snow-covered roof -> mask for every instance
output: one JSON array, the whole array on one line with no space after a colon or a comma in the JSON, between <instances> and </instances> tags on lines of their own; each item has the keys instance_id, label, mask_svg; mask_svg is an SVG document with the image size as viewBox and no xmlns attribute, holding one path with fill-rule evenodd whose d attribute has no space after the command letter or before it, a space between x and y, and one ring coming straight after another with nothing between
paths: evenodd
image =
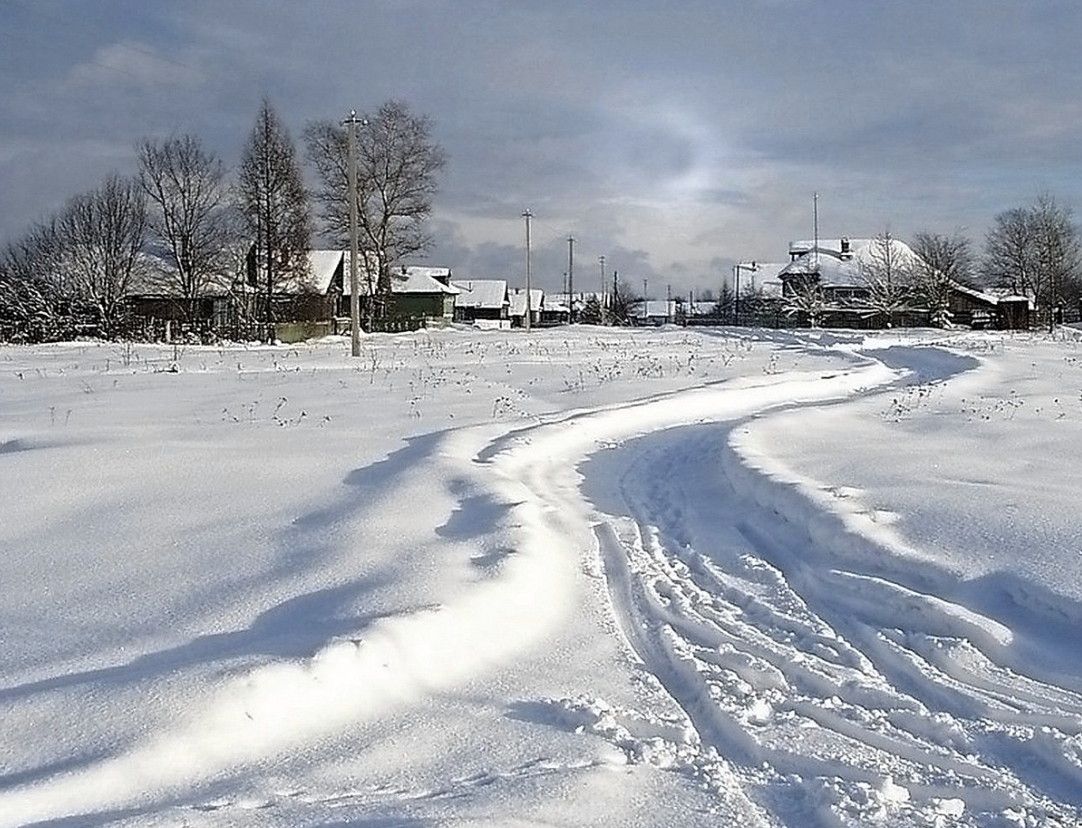
<instances>
[{"instance_id":1,"label":"snow-covered roof","mask_svg":"<svg viewBox=\"0 0 1082 828\"><path fill-rule=\"evenodd\" d=\"M459 290L450 284L451 269L445 267L401 266L393 269L391 275L391 293L396 294L427 294L438 293L453 295L458 294ZM359 293L363 296L369 295L371 286L376 282L378 267L378 258L373 254L368 254L369 269L359 268ZM352 296L349 274L350 253L347 251L343 253L343 295L347 297Z\"/></svg>"},{"instance_id":2,"label":"snow-covered roof","mask_svg":"<svg viewBox=\"0 0 1082 828\"><path fill-rule=\"evenodd\" d=\"M359 295L364 296L369 294L369 283L374 283L377 278L379 270L379 257L373 253L366 253L362 251L359 257L358 270ZM352 297L350 269L351 263L351 251L342 251L343 279L342 295L346 297Z\"/></svg>"},{"instance_id":3,"label":"snow-covered roof","mask_svg":"<svg viewBox=\"0 0 1082 828\"><path fill-rule=\"evenodd\" d=\"M712 316L716 311L718 306L716 301L712 301L697 300L692 302L686 303L685 308L686 312L692 316Z\"/></svg>"},{"instance_id":4,"label":"snow-covered roof","mask_svg":"<svg viewBox=\"0 0 1082 828\"><path fill-rule=\"evenodd\" d=\"M524 316L526 303L525 294L525 289L512 289L509 293L510 308L509 313L512 316ZM531 289L530 294L530 307L532 312L539 312L543 303L543 291L540 289Z\"/></svg>"},{"instance_id":5,"label":"snow-covered roof","mask_svg":"<svg viewBox=\"0 0 1082 828\"><path fill-rule=\"evenodd\" d=\"M127 296L155 296L180 297L177 283L177 269L174 263L156 254L143 252L138 254L136 267L127 285Z\"/></svg>"},{"instance_id":6,"label":"snow-covered roof","mask_svg":"<svg viewBox=\"0 0 1082 828\"><path fill-rule=\"evenodd\" d=\"M764 296L772 298L777 298L782 296L783 292L781 280L773 279L766 279L758 283L758 286Z\"/></svg>"},{"instance_id":7,"label":"snow-covered roof","mask_svg":"<svg viewBox=\"0 0 1082 828\"><path fill-rule=\"evenodd\" d=\"M307 250L307 272L300 276L292 275L279 278L276 291L285 294L312 294L327 295L340 273L343 296L352 296L349 270L350 252L331 249ZM394 269L392 275L392 292L396 294L429 293L457 294L460 290L450 284L451 270L445 267L407 266ZM138 279L133 280L128 295L154 295L179 296L173 264L161 256L153 254L143 254ZM373 282L378 271L378 256L369 253L366 258L369 268L359 267L359 294L368 296L370 275ZM231 277L225 275L208 286L206 296L224 295L228 294Z\"/></svg>"},{"instance_id":8,"label":"snow-covered roof","mask_svg":"<svg viewBox=\"0 0 1082 828\"><path fill-rule=\"evenodd\" d=\"M348 262L348 253L339 250L320 249L306 251L306 272L299 274L288 274L276 279L275 291L279 293L296 295L305 294L327 295L335 281L339 266L345 268ZM259 273L265 273L260 261L257 265Z\"/></svg>"},{"instance_id":9,"label":"snow-covered roof","mask_svg":"<svg viewBox=\"0 0 1082 828\"><path fill-rule=\"evenodd\" d=\"M953 280L950 283L951 288L957 292L968 296L991 305L995 305L999 303L1001 297L991 293L971 288Z\"/></svg>"},{"instance_id":10,"label":"snow-covered roof","mask_svg":"<svg viewBox=\"0 0 1082 828\"><path fill-rule=\"evenodd\" d=\"M648 300L645 302L639 302L632 310L632 315L638 318L670 318L675 317L678 305L675 300Z\"/></svg>"},{"instance_id":11,"label":"snow-covered roof","mask_svg":"<svg viewBox=\"0 0 1082 828\"><path fill-rule=\"evenodd\" d=\"M455 297L455 306L459 308L490 309L500 309L509 303L506 280L455 280L450 283L461 292Z\"/></svg>"},{"instance_id":12,"label":"snow-covered roof","mask_svg":"<svg viewBox=\"0 0 1082 828\"><path fill-rule=\"evenodd\" d=\"M881 239L868 239L848 239L848 253L842 254L842 240L820 240L817 248L814 242L799 241L790 243L790 251L794 254L799 254L797 258L778 272L778 278L783 279L788 276L818 274L820 285L824 287L866 287L867 281L861 269L873 264L882 253L880 247ZM905 242L891 237L889 241L893 256L900 267L906 267L916 261L916 255Z\"/></svg>"},{"instance_id":13,"label":"snow-covered roof","mask_svg":"<svg viewBox=\"0 0 1082 828\"><path fill-rule=\"evenodd\" d=\"M830 287L861 286L865 284L858 265L853 259L839 259L831 254L820 251L818 254L809 252L784 267L778 274L779 279L795 276L817 274L821 285Z\"/></svg>"},{"instance_id":14,"label":"snow-covered roof","mask_svg":"<svg viewBox=\"0 0 1082 828\"><path fill-rule=\"evenodd\" d=\"M564 292L553 294L546 294L545 299L546 308L548 305L550 297L553 297L558 306L562 308L582 308L588 300L592 298L600 301L600 294L588 292L576 292L569 294Z\"/></svg>"},{"instance_id":15,"label":"snow-covered roof","mask_svg":"<svg viewBox=\"0 0 1082 828\"><path fill-rule=\"evenodd\" d=\"M404 266L391 271L392 293L400 294L435 293L441 293L449 295L456 295L460 293L459 289L450 283L451 272L449 268L417 266Z\"/></svg>"},{"instance_id":16,"label":"snow-covered roof","mask_svg":"<svg viewBox=\"0 0 1082 828\"><path fill-rule=\"evenodd\" d=\"M340 266L343 266L345 257L343 251L337 250L309 250L308 255L309 272L307 283L311 291L324 295L328 293L334 278Z\"/></svg>"},{"instance_id":17,"label":"snow-covered roof","mask_svg":"<svg viewBox=\"0 0 1082 828\"><path fill-rule=\"evenodd\" d=\"M168 256L151 252L140 252L138 256L137 264L128 283L126 293L127 297L159 297L167 299L179 299L183 296L180 286L177 266ZM233 278L225 273L212 276L199 292L203 297L220 297L228 295Z\"/></svg>"},{"instance_id":18,"label":"snow-covered roof","mask_svg":"<svg viewBox=\"0 0 1082 828\"><path fill-rule=\"evenodd\" d=\"M449 287L452 275L451 269L447 267L427 266L412 265L395 269L397 274L405 274L410 278L429 278L434 279Z\"/></svg>"},{"instance_id":19,"label":"snow-covered roof","mask_svg":"<svg viewBox=\"0 0 1082 828\"><path fill-rule=\"evenodd\" d=\"M955 291L991 305L996 305L1009 302L1020 303L1028 303L1032 310L1033 304L1032 298L1009 291L992 289L986 290L971 288L951 279L950 286Z\"/></svg>"},{"instance_id":20,"label":"snow-covered roof","mask_svg":"<svg viewBox=\"0 0 1082 828\"><path fill-rule=\"evenodd\" d=\"M841 255L846 245L850 245L850 249L859 242L867 242L867 239L851 239L845 237L834 239L804 240L790 241L789 250L791 256L812 252L817 248L821 252L830 253L836 255Z\"/></svg>"}]
</instances>

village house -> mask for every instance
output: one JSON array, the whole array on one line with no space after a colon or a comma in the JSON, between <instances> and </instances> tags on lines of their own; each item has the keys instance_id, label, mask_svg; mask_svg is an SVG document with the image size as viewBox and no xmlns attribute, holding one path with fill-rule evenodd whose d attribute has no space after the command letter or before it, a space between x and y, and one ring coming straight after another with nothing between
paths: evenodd
<instances>
[{"instance_id":1,"label":"village house","mask_svg":"<svg viewBox=\"0 0 1082 828\"><path fill-rule=\"evenodd\" d=\"M209 280L201 287L196 296L186 299L181 288L177 268L163 257L144 253L128 285L124 300L125 309L135 331L145 338L170 340L176 336L206 336L217 330L229 330L236 324L237 309L231 278L221 276Z\"/></svg>"},{"instance_id":2,"label":"village house","mask_svg":"<svg viewBox=\"0 0 1082 828\"><path fill-rule=\"evenodd\" d=\"M630 317L633 324L641 326L660 326L668 324L683 324L685 317L685 310L682 303L675 300L650 300L635 302L630 309Z\"/></svg>"},{"instance_id":3,"label":"village house","mask_svg":"<svg viewBox=\"0 0 1082 828\"><path fill-rule=\"evenodd\" d=\"M235 336L250 333L266 320L266 295L262 269L252 256L246 257L240 278L225 274L207 285L193 302L184 302L175 277L163 260L154 260L131 286L126 300L130 312L147 334L162 339L196 330L201 335ZM327 249L307 251L303 268L276 280L270 300L275 339L292 342L348 330L352 297L348 251ZM391 272L391 304L380 324L398 329L447 324L452 320L457 289L451 283L451 270L443 267L399 266ZM377 271L376 259L369 255L366 267L358 268L358 292L363 319L367 319Z\"/></svg>"},{"instance_id":4,"label":"village house","mask_svg":"<svg viewBox=\"0 0 1082 828\"><path fill-rule=\"evenodd\" d=\"M526 290L517 288L509 290L509 315L512 327L525 327L526 309ZM530 325L535 326L540 325L544 298L544 292L540 289L531 289L529 293Z\"/></svg>"},{"instance_id":5,"label":"village house","mask_svg":"<svg viewBox=\"0 0 1082 828\"><path fill-rule=\"evenodd\" d=\"M1024 330L1030 327L1033 309L1033 303L1030 298L1008 292L1004 293L974 289L951 281L950 304L951 321L956 324L979 329Z\"/></svg>"},{"instance_id":6,"label":"village house","mask_svg":"<svg viewBox=\"0 0 1082 828\"><path fill-rule=\"evenodd\" d=\"M481 328L510 328L510 303L506 280L454 280L451 284L459 290L454 300L454 321L471 324Z\"/></svg>"},{"instance_id":7,"label":"village house","mask_svg":"<svg viewBox=\"0 0 1082 828\"><path fill-rule=\"evenodd\" d=\"M398 266L391 271L391 294L392 304L388 314L402 320L411 320L421 323L417 326L441 326L453 322L455 298L461 291L452 284L451 268L426 266ZM366 297L367 281L362 286L362 299Z\"/></svg>"},{"instance_id":8,"label":"village house","mask_svg":"<svg viewBox=\"0 0 1082 828\"><path fill-rule=\"evenodd\" d=\"M545 293L545 305L559 309L560 314L566 314L566 323L575 322L580 319L584 308L590 300L601 302L601 295L597 293L583 292L568 293L564 291L552 294Z\"/></svg>"},{"instance_id":9,"label":"village house","mask_svg":"<svg viewBox=\"0 0 1082 828\"><path fill-rule=\"evenodd\" d=\"M571 305L563 299L560 295L543 293L539 318L541 326L556 326L571 323Z\"/></svg>"},{"instance_id":10,"label":"village house","mask_svg":"<svg viewBox=\"0 0 1082 828\"><path fill-rule=\"evenodd\" d=\"M818 321L823 326L857 328L876 327L882 324L878 310L871 303L871 290L867 273L877 255L889 256L900 280L904 269L909 267L916 257L908 245L897 239L886 239L889 248L880 249L882 243L875 239L851 239L844 238L791 242L789 246L790 262L776 274L782 286L782 301L792 304L803 294L815 293L822 307ZM906 325L927 323L927 314L915 316L911 313L901 313L892 323Z\"/></svg>"},{"instance_id":11,"label":"village house","mask_svg":"<svg viewBox=\"0 0 1082 828\"><path fill-rule=\"evenodd\" d=\"M790 262L777 273L782 286L782 300L793 307L799 294L815 290L820 306L819 324L834 327L867 328L883 324L882 313L873 304L870 276L884 268L885 260L889 259L898 279L905 281L918 258L911 248L901 240L889 238L889 251L883 247L884 239L850 239L844 238L793 242L789 246ZM1030 325L1031 303L1027 298L974 289L952 280L947 283L947 315L951 324L964 325L978 328L1023 329ZM924 326L932 323L932 311L927 307L907 306L899 309L891 323L903 326Z\"/></svg>"}]
</instances>

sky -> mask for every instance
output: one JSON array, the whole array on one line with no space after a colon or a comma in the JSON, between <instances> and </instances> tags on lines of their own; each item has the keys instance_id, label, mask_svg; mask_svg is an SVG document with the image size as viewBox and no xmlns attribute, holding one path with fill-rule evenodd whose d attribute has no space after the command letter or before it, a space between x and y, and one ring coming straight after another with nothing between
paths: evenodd
<instances>
[{"instance_id":1,"label":"sky","mask_svg":"<svg viewBox=\"0 0 1082 828\"><path fill-rule=\"evenodd\" d=\"M836 331L574 325L524 331L456 328L364 336L359 360L342 336L289 345L179 346L88 341L0 347L0 828L966 828L1076 828L1082 824L1082 522L1077 503L1082 484L1082 329L1045 334L955 330Z\"/></svg>"},{"instance_id":2,"label":"sky","mask_svg":"<svg viewBox=\"0 0 1082 828\"><path fill-rule=\"evenodd\" d=\"M459 278L524 280L527 256L524 211L532 212L530 257L534 283L552 291L562 285L573 235L576 288L591 289L613 271L653 297L718 288L737 261L785 261L788 241L813 237L816 192L821 237L868 237L887 230L904 240L919 230L970 236L979 250L993 216L1049 192L1071 208L1082 205L1082 56L1076 42L1082 27L1082 6L1072 0L916 0L907 3L858 0L690 0L664 5L648 0L524 3L517 0L315 0L305 3L111 0L0 0L0 242L12 238L112 171L134 172L137 140L193 133L234 167L263 97L269 98L297 141L307 122L373 111L392 98L433 120L433 135L449 155L430 226L435 241L425 264L450 266Z\"/></svg>"}]
</instances>

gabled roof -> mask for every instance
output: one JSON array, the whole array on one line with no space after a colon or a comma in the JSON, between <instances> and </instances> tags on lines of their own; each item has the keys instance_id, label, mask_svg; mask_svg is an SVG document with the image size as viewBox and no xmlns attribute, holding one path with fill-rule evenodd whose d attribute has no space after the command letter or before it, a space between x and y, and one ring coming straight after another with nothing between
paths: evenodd
<instances>
[{"instance_id":1,"label":"gabled roof","mask_svg":"<svg viewBox=\"0 0 1082 828\"><path fill-rule=\"evenodd\" d=\"M446 285L450 284L452 274L450 268L446 267L422 266L406 266L399 269L400 273L407 274L412 278L428 277L436 280Z\"/></svg>"},{"instance_id":2,"label":"gabled roof","mask_svg":"<svg viewBox=\"0 0 1082 828\"><path fill-rule=\"evenodd\" d=\"M127 297L149 297L167 299L178 299L182 297L177 266L168 256L154 252L140 252L138 256L137 264L128 283L126 293ZM222 297L229 295L232 278L225 274L217 274L207 280L200 293L204 297Z\"/></svg>"},{"instance_id":3,"label":"gabled roof","mask_svg":"<svg viewBox=\"0 0 1082 828\"><path fill-rule=\"evenodd\" d=\"M307 282L311 292L327 294L334 278L344 264L345 254L339 250L308 250L309 276Z\"/></svg>"},{"instance_id":4,"label":"gabled roof","mask_svg":"<svg viewBox=\"0 0 1082 828\"><path fill-rule=\"evenodd\" d=\"M455 280L451 283L461 291L455 299L456 308L490 309L499 310L509 304L506 280Z\"/></svg>"},{"instance_id":5,"label":"gabled roof","mask_svg":"<svg viewBox=\"0 0 1082 828\"><path fill-rule=\"evenodd\" d=\"M130 296L159 296L169 298L177 298L181 296L177 282L177 266L164 256L154 253L140 252L137 256L137 264L128 282L126 294Z\"/></svg>"},{"instance_id":6,"label":"gabled roof","mask_svg":"<svg viewBox=\"0 0 1082 828\"><path fill-rule=\"evenodd\" d=\"M978 301L994 306L1005 303L1027 303L1032 310L1033 304L1032 299L1023 295L1019 295L1010 291L982 290L971 288L952 279L949 282L951 289L958 293L968 296Z\"/></svg>"},{"instance_id":7,"label":"gabled roof","mask_svg":"<svg viewBox=\"0 0 1082 828\"><path fill-rule=\"evenodd\" d=\"M415 266L405 266L392 271L391 277L391 289L394 294L423 294L440 293L448 295L458 295L461 291L449 283L451 272L449 268L442 268Z\"/></svg>"},{"instance_id":8,"label":"gabled roof","mask_svg":"<svg viewBox=\"0 0 1082 828\"><path fill-rule=\"evenodd\" d=\"M305 271L300 273L276 274L274 290L276 294L291 295L300 295L311 294L326 295L330 289L343 255L341 251L327 250L310 250L305 252ZM262 261L256 261L257 283L262 285L265 275L265 269Z\"/></svg>"},{"instance_id":9,"label":"gabled roof","mask_svg":"<svg viewBox=\"0 0 1082 828\"><path fill-rule=\"evenodd\" d=\"M510 307L509 313L512 317L525 315L526 301L526 296L525 289L514 289L509 293ZM530 294L530 309L534 312L539 312L542 307L544 295L542 289L531 289Z\"/></svg>"},{"instance_id":10,"label":"gabled roof","mask_svg":"<svg viewBox=\"0 0 1082 828\"><path fill-rule=\"evenodd\" d=\"M370 293L369 286L370 280L373 284L377 278L379 267L379 257L375 254L361 251L357 268L359 295L366 296ZM351 264L351 251L342 251L343 273L343 282L342 295L347 298L352 296L350 268Z\"/></svg>"},{"instance_id":11,"label":"gabled roof","mask_svg":"<svg viewBox=\"0 0 1082 828\"><path fill-rule=\"evenodd\" d=\"M391 275L391 293L396 294L429 294L436 293L454 295L460 291L449 284L451 270L445 267L401 266L393 269ZM358 287L360 296L367 296L376 280L378 271L378 258L373 254L367 255L368 269L362 266L358 268L359 283ZM349 251L343 251L343 296L348 297L352 296L349 272L350 256Z\"/></svg>"}]
</instances>

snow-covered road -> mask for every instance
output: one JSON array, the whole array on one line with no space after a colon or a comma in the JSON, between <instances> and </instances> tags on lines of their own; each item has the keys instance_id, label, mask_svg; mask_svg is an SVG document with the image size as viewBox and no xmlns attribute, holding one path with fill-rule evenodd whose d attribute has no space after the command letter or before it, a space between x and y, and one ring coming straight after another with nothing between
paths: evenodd
<instances>
[{"instance_id":1,"label":"snow-covered road","mask_svg":"<svg viewBox=\"0 0 1082 828\"><path fill-rule=\"evenodd\" d=\"M571 440L566 428L531 428L527 447L507 450L529 474L522 481L545 510L566 515L569 507L545 484L570 466L581 469L584 490L600 512L595 532L615 616L634 656L680 706L689 725L680 744L666 747L692 775L706 780L727 801L732 820L744 825L835 825L838 812L858 823L885 818L927 820L1015 809L1069 825L1082 818L1082 774L1077 737L1082 727L1082 694L1009 668L1013 631L997 620L939 593L950 580L926 555L928 570L913 566L914 549L903 566L889 545L905 543L890 532L890 514L849 514L750 467L729 438L737 422L781 405L791 408L864 391L886 381L881 365L923 382L940 383L978 363L947 351L896 347L868 354L878 365L816 378L781 376L754 386L687 392L626 408L578 416ZM617 742L636 759L659 747L633 736L643 726L628 716ZM594 447L608 443L603 457L596 457Z\"/></svg>"}]
</instances>

